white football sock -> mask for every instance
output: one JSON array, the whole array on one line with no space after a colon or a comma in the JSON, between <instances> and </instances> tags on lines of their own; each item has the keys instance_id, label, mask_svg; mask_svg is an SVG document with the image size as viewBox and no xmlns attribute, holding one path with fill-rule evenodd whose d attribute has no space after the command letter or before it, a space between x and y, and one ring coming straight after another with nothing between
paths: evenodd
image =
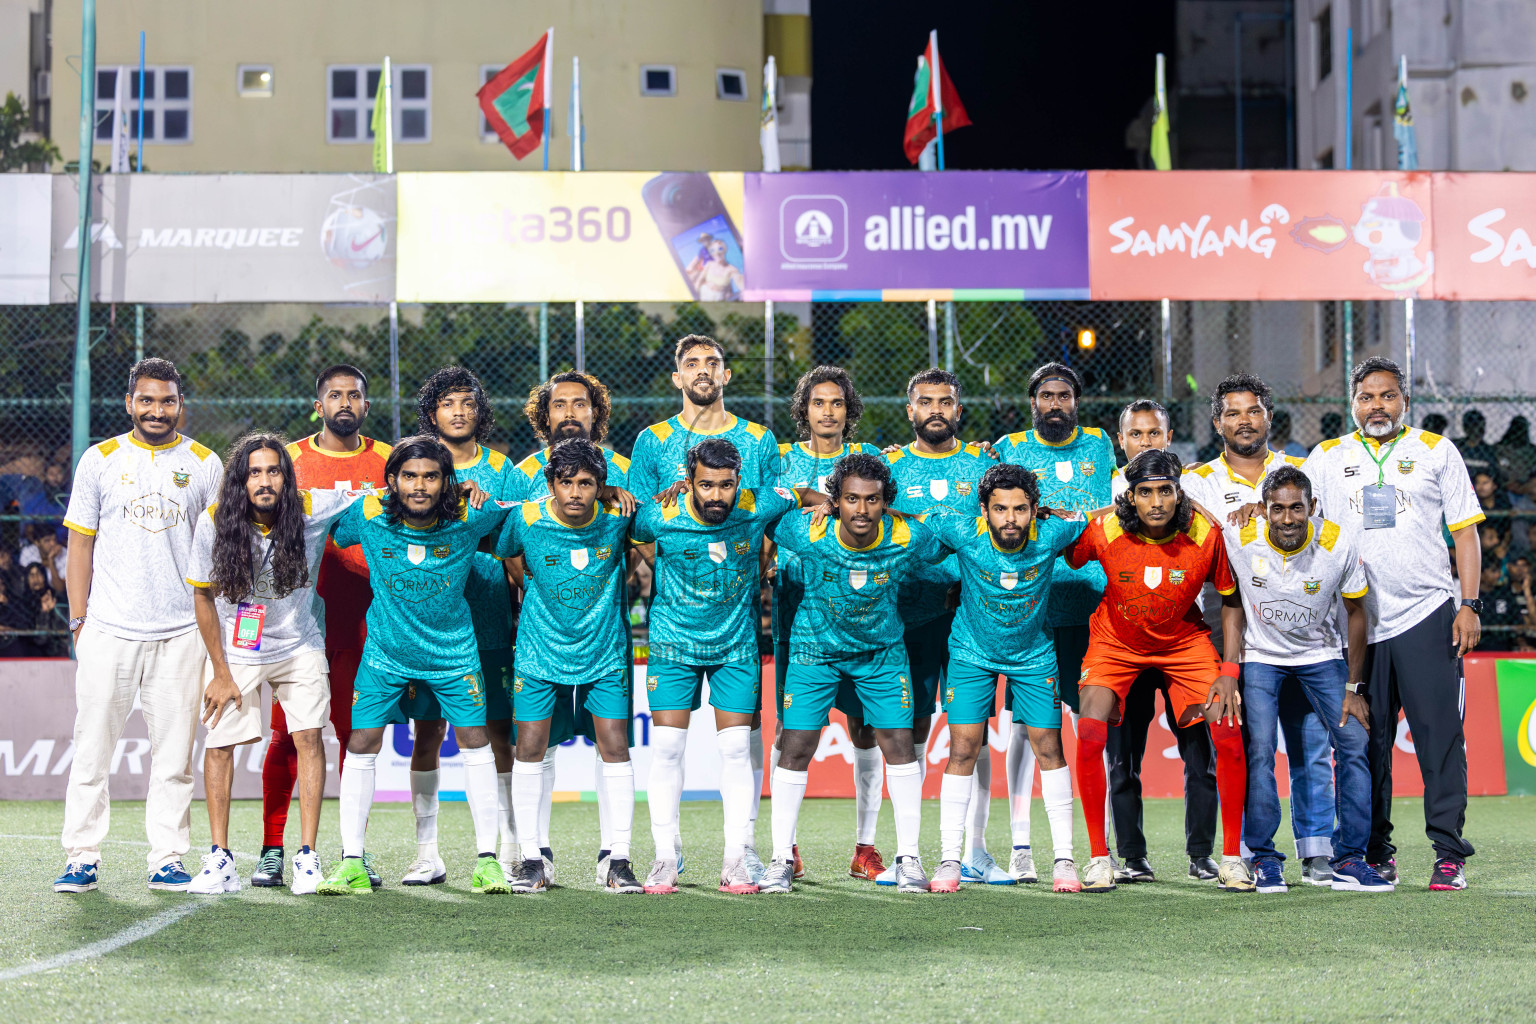
<instances>
[{"instance_id":1,"label":"white football sock","mask_svg":"<svg viewBox=\"0 0 1536 1024\"><path fill-rule=\"evenodd\" d=\"M684 781L683 763L687 736L687 729L654 725L651 734L652 757L647 788L648 809L656 858L670 860L675 856L675 839L679 834L681 792Z\"/></svg>"},{"instance_id":2,"label":"white football sock","mask_svg":"<svg viewBox=\"0 0 1536 1024\"><path fill-rule=\"evenodd\" d=\"M868 749L853 748L856 808L856 844L871 845L875 842L877 823L882 800L882 756L878 746Z\"/></svg>"},{"instance_id":3,"label":"white football sock","mask_svg":"<svg viewBox=\"0 0 1536 1024\"><path fill-rule=\"evenodd\" d=\"M957 775L946 772L941 778L940 805L940 824L941 860L960 860L963 836L973 794L978 781L974 775Z\"/></svg>"},{"instance_id":4,"label":"white football sock","mask_svg":"<svg viewBox=\"0 0 1536 1024\"><path fill-rule=\"evenodd\" d=\"M991 784L990 746L984 725L983 741L976 760L974 773L975 783L965 825L968 852L986 853L985 834L990 812Z\"/></svg>"},{"instance_id":5,"label":"white football sock","mask_svg":"<svg viewBox=\"0 0 1536 1024\"><path fill-rule=\"evenodd\" d=\"M1058 769L1041 771L1041 781L1042 793L1051 831L1055 859L1071 859L1073 855L1073 797L1070 767L1064 766Z\"/></svg>"},{"instance_id":6,"label":"white football sock","mask_svg":"<svg viewBox=\"0 0 1536 1024\"><path fill-rule=\"evenodd\" d=\"M602 760L600 752L594 745L593 751L596 762L596 798L599 820L600 842L599 849L612 851L613 837L612 815L610 795L604 782L606 764Z\"/></svg>"},{"instance_id":7,"label":"white football sock","mask_svg":"<svg viewBox=\"0 0 1536 1024\"><path fill-rule=\"evenodd\" d=\"M766 770L771 781L776 775L782 752L776 741L769 751ZM754 796L751 812L752 835L753 839L749 844L755 846L755 825L757 820L761 791L761 773L755 775L758 785L758 793ZM770 795L772 795L772 784L770 780ZM792 846L797 837L791 839Z\"/></svg>"},{"instance_id":8,"label":"white football sock","mask_svg":"<svg viewBox=\"0 0 1536 1024\"><path fill-rule=\"evenodd\" d=\"M499 832L498 791L493 749L487 744L476 748L462 748L465 782L465 791L474 829L477 854L495 856Z\"/></svg>"},{"instance_id":9,"label":"white football sock","mask_svg":"<svg viewBox=\"0 0 1536 1024\"><path fill-rule=\"evenodd\" d=\"M499 848L500 856L505 859L518 844L512 809L511 797L512 771L497 773Z\"/></svg>"},{"instance_id":10,"label":"white football sock","mask_svg":"<svg viewBox=\"0 0 1536 1024\"><path fill-rule=\"evenodd\" d=\"M773 848L772 860L792 860L798 815L804 798L808 780L808 771L793 771L781 766L775 768L772 777L772 798L771 817Z\"/></svg>"},{"instance_id":11,"label":"white football sock","mask_svg":"<svg viewBox=\"0 0 1536 1024\"><path fill-rule=\"evenodd\" d=\"M555 769L556 748L548 747L540 763L541 777L539 802L537 806L536 827L532 833L524 833L520 827L518 831L519 836L528 835L537 840L537 846L541 848L552 847L550 836L550 826L552 811L552 800L556 782Z\"/></svg>"},{"instance_id":12,"label":"white football sock","mask_svg":"<svg viewBox=\"0 0 1536 1024\"><path fill-rule=\"evenodd\" d=\"M749 817L753 774L749 750L749 726L738 726L717 731L717 744L721 758L720 788L724 822L724 856L727 861L738 859L744 855L744 847L752 838L752 823Z\"/></svg>"},{"instance_id":13,"label":"white football sock","mask_svg":"<svg viewBox=\"0 0 1536 1024\"><path fill-rule=\"evenodd\" d=\"M341 778L339 807L343 857L360 857L364 850L364 834L374 795L376 774L375 765L377 754L361 754L348 752L345 756Z\"/></svg>"},{"instance_id":14,"label":"white football sock","mask_svg":"<svg viewBox=\"0 0 1536 1024\"><path fill-rule=\"evenodd\" d=\"M512 805L517 834L520 838L521 860L539 860L541 843L539 821L541 810L541 800L546 774L543 763L514 760L511 791Z\"/></svg>"},{"instance_id":15,"label":"white football sock","mask_svg":"<svg viewBox=\"0 0 1536 1024\"><path fill-rule=\"evenodd\" d=\"M1006 764L1010 809L1010 824L1013 847L1028 847L1030 843L1030 822L1036 758L1025 725L1013 723L1010 732L1009 744L1006 757Z\"/></svg>"},{"instance_id":16,"label":"white football sock","mask_svg":"<svg viewBox=\"0 0 1536 1024\"><path fill-rule=\"evenodd\" d=\"M749 743L749 758L754 777L754 786L749 813L749 821L755 826L759 816L760 804L764 775L764 750L762 730L759 726L750 730ZM775 744L775 755L773 764L767 769L771 772L777 766L777 748Z\"/></svg>"},{"instance_id":17,"label":"white football sock","mask_svg":"<svg viewBox=\"0 0 1536 1024\"><path fill-rule=\"evenodd\" d=\"M630 852L635 801L635 779L632 761L612 763L602 763L602 776L600 782L600 791L606 791L611 832L611 843L604 844L613 860L630 860Z\"/></svg>"},{"instance_id":18,"label":"white football sock","mask_svg":"<svg viewBox=\"0 0 1536 1024\"><path fill-rule=\"evenodd\" d=\"M438 856L438 840L437 819L439 811L439 790L440 770L434 769L430 771L412 771L410 780L413 812L415 817L418 858L430 858Z\"/></svg>"},{"instance_id":19,"label":"white football sock","mask_svg":"<svg viewBox=\"0 0 1536 1024\"><path fill-rule=\"evenodd\" d=\"M886 765L886 781L894 812L897 841L897 857L917 856L919 851L922 793L923 780L918 762L912 762L904 765Z\"/></svg>"}]
</instances>

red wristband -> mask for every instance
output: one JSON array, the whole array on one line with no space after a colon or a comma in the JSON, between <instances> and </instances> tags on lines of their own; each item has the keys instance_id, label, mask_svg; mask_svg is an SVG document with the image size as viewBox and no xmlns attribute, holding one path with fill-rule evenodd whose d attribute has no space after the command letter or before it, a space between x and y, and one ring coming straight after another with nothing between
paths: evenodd
<instances>
[{"instance_id":1,"label":"red wristband","mask_svg":"<svg viewBox=\"0 0 1536 1024\"><path fill-rule=\"evenodd\" d=\"M1240 672L1240 667L1235 663L1227 662L1223 662L1220 667L1219 675L1228 676L1234 679L1238 679Z\"/></svg>"}]
</instances>

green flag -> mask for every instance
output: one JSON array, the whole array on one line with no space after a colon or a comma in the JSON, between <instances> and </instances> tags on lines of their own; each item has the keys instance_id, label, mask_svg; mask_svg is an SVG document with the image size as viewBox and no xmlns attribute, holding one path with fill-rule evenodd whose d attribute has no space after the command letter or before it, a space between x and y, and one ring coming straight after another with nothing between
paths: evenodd
<instances>
[{"instance_id":1,"label":"green flag","mask_svg":"<svg viewBox=\"0 0 1536 1024\"><path fill-rule=\"evenodd\" d=\"M378 83L372 117L371 128L374 140L373 153L373 169L375 173L388 173L392 171L390 156L391 133L390 108L390 59L385 57Z\"/></svg>"}]
</instances>

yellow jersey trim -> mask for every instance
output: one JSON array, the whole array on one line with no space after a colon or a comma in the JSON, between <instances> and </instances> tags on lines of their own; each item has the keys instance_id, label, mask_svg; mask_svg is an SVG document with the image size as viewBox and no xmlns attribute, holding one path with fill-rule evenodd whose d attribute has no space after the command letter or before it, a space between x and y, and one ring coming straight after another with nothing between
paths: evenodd
<instances>
[{"instance_id":1,"label":"yellow jersey trim","mask_svg":"<svg viewBox=\"0 0 1536 1024\"><path fill-rule=\"evenodd\" d=\"M837 529L830 532L836 542L846 550L853 552L864 552L871 551L879 547L884 538L884 519L878 524L875 539L868 545L864 547L854 547L845 542L841 537L840 520ZM893 519L893 524L898 521Z\"/></svg>"},{"instance_id":2,"label":"yellow jersey trim","mask_svg":"<svg viewBox=\"0 0 1536 1024\"><path fill-rule=\"evenodd\" d=\"M1453 533L1466 527L1480 523L1486 520L1486 517L1481 511L1474 516L1458 523L1448 525L1447 529Z\"/></svg>"},{"instance_id":3,"label":"yellow jersey trim","mask_svg":"<svg viewBox=\"0 0 1536 1024\"><path fill-rule=\"evenodd\" d=\"M1330 521L1324 520L1321 532L1318 538L1319 544L1326 550L1331 553L1341 534L1340 526Z\"/></svg>"},{"instance_id":4,"label":"yellow jersey trim","mask_svg":"<svg viewBox=\"0 0 1536 1024\"><path fill-rule=\"evenodd\" d=\"M110 455L121 446L120 441L116 438L111 438L102 442L96 446L97 449L104 458Z\"/></svg>"},{"instance_id":5,"label":"yellow jersey trim","mask_svg":"<svg viewBox=\"0 0 1536 1024\"><path fill-rule=\"evenodd\" d=\"M166 451L176 447L183 440L183 436L177 433L173 441L160 445L150 445L140 440L132 434L128 435L130 443L142 449L153 452Z\"/></svg>"},{"instance_id":6,"label":"yellow jersey trim","mask_svg":"<svg viewBox=\"0 0 1536 1024\"><path fill-rule=\"evenodd\" d=\"M94 536L97 531L82 526L65 518L62 523L69 529L84 536Z\"/></svg>"}]
</instances>

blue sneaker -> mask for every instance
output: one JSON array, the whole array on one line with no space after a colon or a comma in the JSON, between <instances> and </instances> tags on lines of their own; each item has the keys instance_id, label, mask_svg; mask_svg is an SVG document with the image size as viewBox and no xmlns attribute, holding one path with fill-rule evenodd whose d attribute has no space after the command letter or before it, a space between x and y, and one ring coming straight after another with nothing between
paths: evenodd
<instances>
[{"instance_id":1,"label":"blue sneaker","mask_svg":"<svg viewBox=\"0 0 1536 1024\"><path fill-rule=\"evenodd\" d=\"M71 862L66 865L65 872L53 882L53 891L60 893L80 893L96 889L98 885L98 865Z\"/></svg>"},{"instance_id":2,"label":"blue sneaker","mask_svg":"<svg viewBox=\"0 0 1536 1024\"><path fill-rule=\"evenodd\" d=\"M1283 876L1282 862L1277 858L1267 856L1253 860L1256 885L1256 892L1261 893L1286 893L1289 887Z\"/></svg>"},{"instance_id":3,"label":"blue sneaker","mask_svg":"<svg viewBox=\"0 0 1536 1024\"><path fill-rule=\"evenodd\" d=\"M164 865L148 878L148 887L154 889L176 891L186 891L191 883L192 877L179 859Z\"/></svg>"},{"instance_id":4,"label":"blue sneaker","mask_svg":"<svg viewBox=\"0 0 1536 1024\"><path fill-rule=\"evenodd\" d=\"M1013 885L1016 881L1008 871L1000 867L986 850L972 850L961 863L961 881L968 883L983 883L991 885Z\"/></svg>"},{"instance_id":5,"label":"blue sneaker","mask_svg":"<svg viewBox=\"0 0 1536 1024\"><path fill-rule=\"evenodd\" d=\"M1395 890L1394 884L1383 878L1377 870L1360 858L1351 858L1333 867L1334 873L1331 888L1335 891L1374 892L1391 892Z\"/></svg>"}]
</instances>

